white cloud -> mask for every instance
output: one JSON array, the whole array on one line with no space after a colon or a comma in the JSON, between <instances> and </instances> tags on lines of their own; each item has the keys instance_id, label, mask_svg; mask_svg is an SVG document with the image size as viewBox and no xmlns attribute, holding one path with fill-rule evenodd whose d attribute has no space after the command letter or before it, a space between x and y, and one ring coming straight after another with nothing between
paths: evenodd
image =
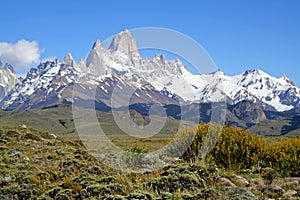
<instances>
[{"instance_id":1,"label":"white cloud","mask_svg":"<svg viewBox=\"0 0 300 200\"><path fill-rule=\"evenodd\" d=\"M40 59L40 55L42 51L39 47L39 46L38 42L34 41L28 41L23 39L16 42L18 43L12 44L13 43L0 42L0 60L4 63L6 62L12 65L16 70L21 69L25 69L32 66L34 64L35 64L39 63Z\"/></svg>"}]
</instances>

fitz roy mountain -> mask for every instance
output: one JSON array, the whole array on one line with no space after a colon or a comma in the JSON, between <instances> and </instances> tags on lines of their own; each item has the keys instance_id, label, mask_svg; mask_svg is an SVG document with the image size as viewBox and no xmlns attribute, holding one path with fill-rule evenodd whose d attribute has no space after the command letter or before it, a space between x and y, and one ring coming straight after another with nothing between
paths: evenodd
<instances>
[{"instance_id":1,"label":"fitz roy mountain","mask_svg":"<svg viewBox=\"0 0 300 200\"><path fill-rule=\"evenodd\" d=\"M96 101L96 108L108 110L112 107L121 107L129 104L134 105L138 104L147 105L158 103L165 105L179 105L182 101L186 104L219 102L225 100L230 105L238 105L242 108L241 103L245 101L255 103L260 110L280 112L299 109L300 91L289 78L284 75L279 78L275 78L260 70L249 70L240 75L228 76L219 70L209 74L192 74L180 60L167 60L164 55L156 55L152 58L141 58L135 41L128 30L124 30L114 37L108 49L102 46L100 40L96 40L86 60L81 59L77 64L69 52L62 61L55 59L42 62L36 68L32 68L20 83L11 65L0 66L0 105L2 109L11 110L22 110L45 107L60 104L73 104L73 87L76 82L81 86L76 96L83 101ZM112 105L111 100L115 90L122 91L118 93L120 101ZM127 101L122 101L123 97L127 91L131 91L131 98ZM96 90L96 94L94 99L88 95L89 90Z\"/></svg>"}]
</instances>

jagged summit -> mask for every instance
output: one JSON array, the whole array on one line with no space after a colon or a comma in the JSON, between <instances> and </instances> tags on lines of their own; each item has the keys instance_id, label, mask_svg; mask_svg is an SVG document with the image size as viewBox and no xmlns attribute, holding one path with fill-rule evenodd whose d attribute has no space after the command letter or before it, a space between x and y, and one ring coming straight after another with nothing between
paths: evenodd
<instances>
[{"instance_id":1,"label":"jagged summit","mask_svg":"<svg viewBox=\"0 0 300 200\"><path fill-rule=\"evenodd\" d=\"M38 67L33 69L28 73L26 78L11 91L1 103L0 106L5 109L25 109L63 102L71 102L72 84L77 81L86 81L90 86L82 88L97 87L102 92L98 100L102 102L108 102L113 90L117 83L122 83L121 88L129 87L138 88L134 98L136 103L147 102L154 102L154 100L164 99L164 103L175 103L176 99L181 99L186 102L202 102L206 103L224 101L224 96L228 103L235 104L244 100L255 102L267 109L274 111L284 111L299 108L300 96L300 91L289 78L284 75L280 78L276 78L260 70L248 70L242 74L234 76L227 76L220 69L210 74L192 74L184 64L179 60L167 60L163 54L158 54L151 58L141 59L137 47L136 42L129 31L125 29L114 37L108 49L101 45L100 40L96 40L85 62L82 58L77 64L70 53L65 56L62 62L56 59L42 62ZM14 73L8 65L1 69ZM0 78L2 82L8 80L0 72Z\"/></svg>"},{"instance_id":2,"label":"jagged summit","mask_svg":"<svg viewBox=\"0 0 300 200\"><path fill-rule=\"evenodd\" d=\"M136 42L133 38L131 34L128 30L124 29L124 30L115 36L114 37L111 44L110 45L109 49L113 51L113 52L117 52L118 51L130 56L131 58L140 59L140 55L137 48Z\"/></svg>"},{"instance_id":3,"label":"jagged summit","mask_svg":"<svg viewBox=\"0 0 300 200\"><path fill-rule=\"evenodd\" d=\"M286 74L283 74L281 77L281 79L285 81L292 86L295 86L294 82L288 77L287 78Z\"/></svg>"},{"instance_id":4,"label":"jagged summit","mask_svg":"<svg viewBox=\"0 0 300 200\"><path fill-rule=\"evenodd\" d=\"M99 39L97 39L93 45L92 49L94 49L102 45L101 44L101 43Z\"/></svg>"},{"instance_id":5,"label":"jagged summit","mask_svg":"<svg viewBox=\"0 0 300 200\"><path fill-rule=\"evenodd\" d=\"M75 65L76 68L80 73L81 71L82 76L83 75L85 74L83 74L82 73L84 73L88 70L87 69L86 64L83 58L80 58L79 62Z\"/></svg>"},{"instance_id":6,"label":"jagged summit","mask_svg":"<svg viewBox=\"0 0 300 200\"><path fill-rule=\"evenodd\" d=\"M86 60L86 66L91 70L98 75L105 75L107 72L106 67L104 63L103 59L105 56L103 55L107 53L107 49L100 45L100 42L98 39L93 46L93 48L89 54ZM98 40L99 42L97 42Z\"/></svg>"},{"instance_id":7,"label":"jagged summit","mask_svg":"<svg viewBox=\"0 0 300 200\"><path fill-rule=\"evenodd\" d=\"M163 64L167 62L166 58L164 54L156 54L154 57L154 59L158 60Z\"/></svg>"},{"instance_id":8,"label":"jagged summit","mask_svg":"<svg viewBox=\"0 0 300 200\"><path fill-rule=\"evenodd\" d=\"M6 63L3 67L4 70L9 70L13 73L15 74L16 73L14 69L10 64Z\"/></svg>"},{"instance_id":9,"label":"jagged summit","mask_svg":"<svg viewBox=\"0 0 300 200\"><path fill-rule=\"evenodd\" d=\"M248 69L250 70L246 70L243 74L245 76L252 74L253 75L258 75L267 74L261 70L257 69Z\"/></svg>"},{"instance_id":10,"label":"jagged summit","mask_svg":"<svg viewBox=\"0 0 300 200\"><path fill-rule=\"evenodd\" d=\"M85 62L83 58L80 58L79 63L78 61L78 65L85 65Z\"/></svg>"},{"instance_id":11,"label":"jagged summit","mask_svg":"<svg viewBox=\"0 0 300 200\"><path fill-rule=\"evenodd\" d=\"M225 75L223 71L220 70L222 69L218 69L208 74L220 76Z\"/></svg>"},{"instance_id":12,"label":"jagged summit","mask_svg":"<svg viewBox=\"0 0 300 200\"><path fill-rule=\"evenodd\" d=\"M68 65L74 65L75 63L75 62L71 53L70 52L64 57L64 61L63 62Z\"/></svg>"},{"instance_id":13,"label":"jagged summit","mask_svg":"<svg viewBox=\"0 0 300 200\"><path fill-rule=\"evenodd\" d=\"M124 29L118 34L121 35L124 33L130 33L128 29Z\"/></svg>"},{"instance_id":14,"label":"jagged summit","mask_svg":"<svg viewBox=\"0 0 300 200\"><path fill-rule=\"evenodd\" d=\"M3 65L0 61L0 102L7 94L19 81L18 77L17 76L15 71L11 65L7 63L3 66Z\"/></svg>"}]
</instances>

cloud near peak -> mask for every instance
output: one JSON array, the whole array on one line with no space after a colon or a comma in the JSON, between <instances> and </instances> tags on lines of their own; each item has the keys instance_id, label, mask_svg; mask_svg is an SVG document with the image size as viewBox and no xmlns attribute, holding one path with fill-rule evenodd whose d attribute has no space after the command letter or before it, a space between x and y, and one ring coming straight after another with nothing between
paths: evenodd
<instances>
[{"instance_id":1,"label":"cloud near peak","mask_svg":"<svg viewBox=\"0 0 300 200\"><path fill-rule=\"evenodd\" d=\"M40 62L40 55L42 52L37 41L28 41L23 39L16 42L18 43L12 44L13 43L0 42L0 61L11 64L16 70L20 70L25 69L30 67L34 64L36 64Z\"/></svg>"}]
</instances>

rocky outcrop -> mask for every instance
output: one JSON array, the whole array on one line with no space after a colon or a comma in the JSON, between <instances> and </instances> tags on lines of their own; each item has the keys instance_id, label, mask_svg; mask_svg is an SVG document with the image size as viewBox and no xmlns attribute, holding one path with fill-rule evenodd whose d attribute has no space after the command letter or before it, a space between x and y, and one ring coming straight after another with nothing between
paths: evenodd
<instances>
[{"instance_id":1,"label":"rocky outcrop","mask_svg":"<svg viewBox=\"0 0 300 200\"><path fill-rule=\"evenodd\" d=\"M231 107L229 109L232 111L237 118L246 122L250 124L256 124L267 119L265 114L260 105L249 101L242 101Z\"/></svg>"},{"instance_id":2,"label":"rocky outcrop","mask_svg":"<svg viewBox=\"0 0 300 200\"><path fill-rule=\"evenodd\" d=\"M111 44L110 45L109 49L114 52L117 52L122 53L129 56L129 57L134 63L134 60L138 60L140 59L140 55L137 47L136 42L131 35L131 33L127 30L125 29L114 37Z\"/></svg>"},{"instance_id":3,"label":"rocky outcrop","mask_svg":"<svg viewBox=\"0 0 300 200\"><path fill-rule=\"evenodd\" d=\"M3 66L2 62L0 60L0 102L7 94L19 81L18 77L17 76L15 71L11 65L7 64L7 63Z\"/></svg>"}]
</instances>

